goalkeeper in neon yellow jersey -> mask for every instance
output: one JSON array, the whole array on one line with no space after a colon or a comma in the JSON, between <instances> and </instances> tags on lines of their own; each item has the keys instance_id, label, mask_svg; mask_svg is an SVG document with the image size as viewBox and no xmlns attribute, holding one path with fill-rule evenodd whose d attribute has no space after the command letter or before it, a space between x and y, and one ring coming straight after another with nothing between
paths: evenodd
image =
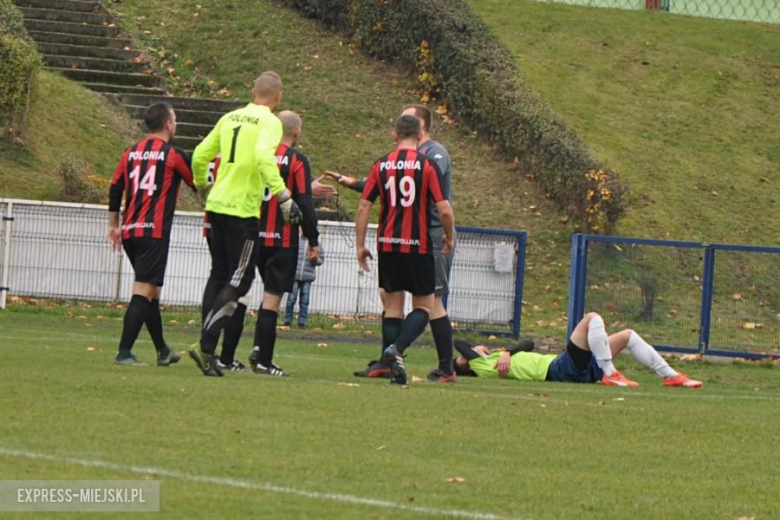
<instances>
[{"instance_id":1,"label":"goalkeeper in neon yellow jersey","mask_svg":"<svg viewBox=\"0 0 780 520\"><path fill-rule=\"evenodd\" d=\"M208 220L211 227L209 246L212 262L211 273L203 296L204 314L200 343L190 348L190 355L206 376L222 376L214 355L221 332L237 308L237 300L248 292L255 275L259 213L266 186L277 197L284 220L296 225L300 221L301 213L280 175L276 162L276 151L282 136L282 123L273 113L282 99L282 81L275 72L264 72L254 81L253 101L244 107L224 115L193 153L192 164L194 183L205 203ZM208 183L208 164L217 154L221 156L220 171L213 186Z\"/></svg>"}]
</instances>

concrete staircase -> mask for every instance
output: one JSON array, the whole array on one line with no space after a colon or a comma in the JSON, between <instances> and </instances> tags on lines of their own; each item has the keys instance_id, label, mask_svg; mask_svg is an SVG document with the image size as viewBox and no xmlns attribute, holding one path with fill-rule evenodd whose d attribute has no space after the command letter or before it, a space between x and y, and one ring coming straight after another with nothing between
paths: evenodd
<instances>
[{"instance_id":1,"label":"concrete staircase","mask_svg":"<svg viewBox=\"0 0 780 520\"><path fill-rule=\"evenodd\" d=\"M29 34L37 43L47 68L80 82L90 89L101 92L163 95L167 89L164 80L154 75L151 65L145 61L139 51L133 49L133 43L125 37L108 12L97 1L75 0L14 0L25 16L25 26Z\"/></svg>"},{"instance_id":2,"label":"concrete staircase","mask_svg":"<svg viewBox=\"0 0 780 520\"><path fill-rule=\"evenodd\" d=\"M223 114L245 104L240 102L231 102L199 98L183 98L170 96L164 79L155 74L154 66L135 45L129 35L125 35L110 13L96 0L14 0L15 5L23 12L25 28L36 43L48 70L58 72L94 91L100 92L124 108L143 127L142 119L145 108L155 102L164 101L173 105L177 115L177 135L173 143L191 153ZM332 200L317 201L320 220L349 220L349 216Z\"/></svg>"}]
</instances>

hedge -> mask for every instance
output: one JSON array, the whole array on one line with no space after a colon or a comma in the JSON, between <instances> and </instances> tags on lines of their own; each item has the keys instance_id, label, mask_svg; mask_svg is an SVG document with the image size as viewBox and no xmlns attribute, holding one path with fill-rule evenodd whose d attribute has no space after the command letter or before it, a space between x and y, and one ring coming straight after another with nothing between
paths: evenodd
<instances>
[{"instance_id":1,"label":"hedge","mask_svg":"<svg viewBox=\"0 0 780 520\"><path fill-rule=\"evenodd\" d=\"M0 76L2 80L0 84L0 138L7 136L14 140L23 139L25 133L29 108L36 77L42 65L42 61L33 41L28 36L23 25L23 14L8 0L0 0Z\"/></svg>"},{"instance_id":2,"label":"hedge","mask_svg":"<svg viewBox=\"0 0 780 520\"><path fill-rule=\"evenodd\" d=\"M334 28L345 32L366 52L378 58L393 60L417 69L422 83L429 89L438 89L456 115L484 136L510 158L518 158L519 173L535 178L566 216L590 232L608 233L623 213L626 184L596 159L572 130L524 84L512 55L489 31L482 21L463 0L283 0L287 5Z\"/></svg>"}]
</instances>

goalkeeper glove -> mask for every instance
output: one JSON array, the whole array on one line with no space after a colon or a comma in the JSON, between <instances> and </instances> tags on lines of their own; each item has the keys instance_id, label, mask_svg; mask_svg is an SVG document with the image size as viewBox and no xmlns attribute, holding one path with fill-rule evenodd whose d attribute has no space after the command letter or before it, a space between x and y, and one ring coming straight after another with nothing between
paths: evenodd
<instances>
[{"instance_id":1,"label":"goalkeeper glove","mask_svg":"<svg viewBox=\"0 0 780 520\"><path fill-rule=\"evenodd\" d=\"M292 196L289 190L285 189L284 191L280 192L277 196L280 208L282 212L284 221L292 225L299 225L302 219L302 214L298 206L292 198Z\"/></svg>"}]
</instances>

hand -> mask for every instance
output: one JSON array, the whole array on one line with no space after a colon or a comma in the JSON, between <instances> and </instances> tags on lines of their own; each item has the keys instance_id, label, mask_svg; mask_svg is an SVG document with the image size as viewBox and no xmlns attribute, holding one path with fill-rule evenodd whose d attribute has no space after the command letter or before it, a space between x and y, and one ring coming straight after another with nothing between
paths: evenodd
<instances>
[{"instance_id":1,"label":"hand","mask_svg":"<svg viewBox=\"0 0 780 520\"><path fill-rule=\"evenodd\" d=\"M323 175L313 180L311 185L312 195L315 197L319 197L323 198L332 197L337 195L337 190L332 186L327 184L323 184L321 181L325 175Z\"/></svg>"},{"instance_id":2,"label":"hand","mask_svg":"<svg viewBox=\"0 0 780 520\"><path fill-rule=\"evenodd\" d=\"M353 187L357 181L352 177L340 174L339 172L325 171L324 175L336 181L340 184L347 187Z\"/></svg>"},{"instance_id":3,"label":"hand","mask_svg":"<svg viewBox=\"0 0 780 520\"><path fill-rule=\"evenodd\" d=\"M443 245L442 251L442 255L446 255L453 251L455 247L454 237L446 237L446 233L442 239Z\"/></svg>"},{"instance_id":4,"label":"hand","mask_svg":"<svg viewBox=\"0 0 780 520\"><path fill-rule=\"evenodd\" d=\"M370 269L368 265L368 260L373 258L369 250L364 246L358 246L357 251L357 256L360 267L366 272L370 272Z\"/></svg>"},{"instance_id":5,"label":"hand","mask_svg":"<svg viewBox=\"0 0 780 520\"><path fill-rule=\"evenodd\" d=\"M498 371L499 377L504 378L508 375L511 362L511 354L506 350L501 356L497 362L496 367Z\"/></svg>"},{"instance_id":6,"label":"hand","mask_svg":"<svg viewBox=\"0 0 780 520\"><path fill-rule=\"evenodd\" d=\"M320 247L318 246L311 247L310 245L309 250L308 261L312 264L316 264L319 259L320 253Z\"/></svg>"},{"instance_id":7,"label":"hand","mask_svg":"<svg viewBox=\"0 0 780 520\"><path fill-rule=\"evenodd\" d=\"M302 214L299 207L292 198L292 196L289 190L285 189L277 195L277 196L284 221L292 225L299 225L302 219Z\"/></svg>"},{"instance_id":8,"label":"hand","mask_svg":"<svg viewBox=\"0 0 780 520\"><path fill-rule=\"evenodd\" d=\"M213 183L207 183L207 184L197 189L197 193L199 197L202 204L205 205L206 202L211 189L213 187Z\"/></svg>"},{"instance_id":9,"label":"hand","mask_svg":"<svg viewBox=\"0 0 780 520\"><path fill-rule=\"evenodd\" d=\"M113 251L119 251L121 248L121 228L117 225L115 226L109 226L109 228L107 236L108 240L112 247Z\"/></svg>"},{"instance_id":10,"label":"hand","mask_svg":"<svg viewBox=\"0 0 780 520\"><path fill-rule=\"evenodd\" d=\"M489 348L487 346L483 345L478 345L474 347L473 346L472 350L482 357L488 357L490 354Z\"/></svg>"}]
</instances>

